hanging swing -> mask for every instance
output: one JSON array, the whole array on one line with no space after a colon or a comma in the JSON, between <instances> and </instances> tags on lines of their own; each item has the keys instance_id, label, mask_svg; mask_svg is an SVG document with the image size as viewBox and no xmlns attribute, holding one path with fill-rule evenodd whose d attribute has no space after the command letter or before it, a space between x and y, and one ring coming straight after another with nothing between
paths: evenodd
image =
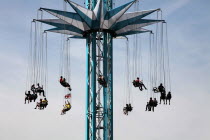
<instances>
[{"instance_id":1,"label":"hanging swing","mask_svg":"<svg viewBox=\"0 0 210 140\"><path fill-rule=\"evenodd\" d=\"M46 108L48 104L48 102L46 98L47 84L47 35L42 29L42 23L38 23L32 20L31 24L30 37L29 54L28 61L27 80L26 89L30 89L25 92L26 97L25 98L25 104L28 99L28 103L34 101L34 103L37 99L41 102L37 102L35 109L39 107L40 110ZM37 14L37 20L38 18L42 19L43 15L42 11L38 11ZM44 39L44 35L46 35L45 37ZM34 30L33 28L34 25Z\"/></svg>"},{"instance_id":2,"label":"hanging swing","mask_svg":"<svg viewBox=\"0 0 210 140\"><path fill-rule=\"evenodd\" d=\"M67 114L65 113L70 110L72 106L71 105L71 97L72 99L71 90L72 90L70 85L67 81L71 82L70 81L71 74L70 65L71 64L70 62L71 58L70 60L70 39L69 37L68 39L66 35L63 35L61 38L61 46L62 44L60 55L61 60L60 61L60 79L59 81L62 86L65 87L63 98L63 109L61 111L61 115ZM66 41L66 37L67 39Z\"/></svg>"},{"instance_id":3,"label":"hanging swing","mask_svg":"<svg viewBox=\"0 0 210 140\"><path fill-rule=\"evenodd\" d=\"M125 54L126 58L125 69L125 75L126 73L125 78L125 86L123 87L127 88L123 91L125 91L126 104L124 108L123 106L123 113L126 115L128 115L128 112L130 112L134 109L133 108L131 104L131 98L130 85L130 81L129 83L130 79L130 58L129 45L129 41L127 37L126 44L126 56Z\"/></svg>"}]
</instances>

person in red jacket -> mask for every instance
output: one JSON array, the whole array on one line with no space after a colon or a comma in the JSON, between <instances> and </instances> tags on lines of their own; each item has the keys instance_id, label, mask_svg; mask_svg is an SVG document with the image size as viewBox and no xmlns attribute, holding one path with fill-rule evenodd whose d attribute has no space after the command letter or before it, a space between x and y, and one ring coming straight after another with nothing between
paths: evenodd
<instances>
[{"instance_id":1,"label":"person in red jacket","mask_svg":"<svg viewBox=\"0 0 210 140\"><path fill-rule=\"evenodd\" d=\"M72 90L70 84L66 82L66 79L61 76L60 75L60 80L59 81L62 86L66 87L71 91Z\"/></svg>"},{"instance_id":2,"label":"person in red jacket","mask_svg":"<svg viewBox=\"0 0 210 140\"><path fill-rule=\"evenodd\" d=\"M134 88L135 87L139 87L140 91L144 90L143 89L143 86L145 90L147 90L146 86L144 84L139 78L138 76L137 79L133 81Z\"/></svg>"}]
</instances>

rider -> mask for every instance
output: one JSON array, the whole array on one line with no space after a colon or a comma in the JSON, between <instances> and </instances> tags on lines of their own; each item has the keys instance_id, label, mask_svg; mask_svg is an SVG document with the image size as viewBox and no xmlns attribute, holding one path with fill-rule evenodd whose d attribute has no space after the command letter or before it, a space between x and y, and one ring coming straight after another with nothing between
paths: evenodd
<instances>
[{"instance_id":1,"label":"rider","mask_svg":"<svg viewBox=\"0 0 210 140\"><path fill-rule=\"evenodd\" d=\"M39 90L43 90L43 86L40 86L38 82L37 85L37 89Z\"/></svg>"},{"instance_id":2,"label":"rider","mask_svg":"<svg viewBox=\"0 0 210 140\"><path fill-rule=\"evenodd\" d=\"M31 86L31 90L34 94L36 91L36 89L34 84L32 85Z\"/></svg>"},{"instance_id":3,"label":"rider","mask_svg":"<svg viewBox=\"0 0 210 140\"><path fill-rule=\"evenodd\" d=\"M130 103L129 105L128 103L128 111L130 111L131 112L133 108Z\"/></svg>"},{"instance_id":4,"label":"rider","mask_svg":"<svg viewBox=\"0 0 210 140\"><path fill-rule=\"evenodd\" d=\"M126 107L124 107L123 110L124 114L127 115L128 115L128 111Z\"/></svg>"},{"instance_id":5,"label":"rider","mask_svg":"<svg viewBox=\"0 0 210 140\"><path fill-rule=\"evenodd\" d=\"M67 103L65 100L65 105L62 111L61 110L61 115L63 115L67 112L65 111L69 111L71 109L71 105L69 101L67 99Z\"/></svg>"},{"instance_id":6,"label":"rider","mask_svg":"<svg viewBox=\"0 0 210 140\"><path fill-rule=\"evenodd\" d=\"M157 107L158 103L156 99L157 98L154 98L153 103L154 107Z\"/></svg>"},{"instance_id":7,"label":"rider","mask_svg":"<svg viewBox=\"0 0 210 140\"><path fill-rule=\"evenodd\" d=\"M148 111L146 110L151 111L151 105L150 107L149 102L147 102L146 109L145 111Z\"/></svg>"},{"instance_id":8,"label":"rider","mask_svg":"<svg viewBox=\"0 0 210 140\"><path fill-rule=\"evenodd\" d=\"M44 98L45 97L44 88L43 90L43 85L41 86L40 87L39 83L37 83L36 93L37 92L41 93L39 94L43 93Z\"/></svg>"},{"instance_id":9,"label":"rider","mask_svg":"<svg viewBox=\"0 0 210 140\"><path fill-rule=\"evenodd\" d=\"M165 105L166 93L165 88L161 93L160 100L160 105L161 103L161 98L164 102Z\"/></svg>"},{"instance_id":10,"label":"rider","mask_svg":"<svg viewBox=\"0 0 210 140\"><path fill-rule=\"evenodd\" d=\"M162 83L158 86L159 93L160 92L161 93L165 91L165 88Z\"/></svg>"},{"instance_id":11,"label":"rider","mask_svg":"<svg viewBox=\"0 0 210 140\"><path fill-rule=\"evenodd\" d=\"M144 84L139 78L138 76L136 80L134 80L133 84L135 87L139 87L140 91L144 90L143 89L143 86L145 90L147 90L146 86Z\"/></svg>"},{"instance_id":12,"label":"rider","mask_svg":"<svg viewBox=\"0 0 210 140\"><path fill-rule=\"evenodd\" d=\"M104 77L101 75L99 75L98 80L98 81L102 86L106 87L107 85L107 84Z\"/></svg>"},{"instance_id":13,"label":"rider","mask_svg":"<svg viewBox=\"0 0 210 140\"><path fill-rule=\"evenodd\" d=\"M29 100L29 98L31 95L30 91L26 92L25 90L25 95L26 95L25 99L25 103L26 105L26 100Z\"/></svg>"},{"instance_id":14,"label":"rider","mask_svg":"<svg viewBox=\"0 0 210 140\"><path fill-rule=\"evenodd\" d=\"M27 97L31 95L30 91L26 92L25 93L25 94Z\"/></svg>"},{"instance_id":15,"label":"rider","mask_svg":"<svg viewBox=\"0 0 210 140\"><path fill-rule=\"evenodd\" d=\"M59 79L60 83L63 83L64 80L62 76L60 76L60 81Z\"/></svg>"},{"instance_id":16,"label":"rider","mask_svg":"<svg viewBox=\"0 0 210 140\"><path fill-rule=\"evenodd\" d=\"M38 106L40 110L41 108L42 99L41 98L39 103L38 101L37 104L35 108L33 109L37 109Z\"/></svg>"},{"instance_id":17,"label":"rider","mask_svg":"<svg viewBox=\"0 0 210 140\"><path fill-rule=\"evenodd\" d=\"M45 97L43 101L42 99L41 105L42 109L46 108L48 104L48 101Z\"/></svg>"},{"instance_id":18,"label":"rider","mask_svg":"<svg viewBox=\"0 0 210 140\"><path fill-rule=\"evenodd\" d=\"M169 104L170 106L170 101L172 97L171 92L169 91L166 96L166 103L167 105L167 100L169 100Z\"/></svg>"},{"instance_id":19,"label":"rider","mask_svg":"<svg viewBox=\"0 0 210 140\"><path fill-rule=\"evenodd\" d=\"M67 99L71 98L71 94L70 93L65 95L65 99Z\"/></svg>"},{"instance_id":20,"label":"rider","mask_svg":"<svg viewBox=\"0 0 210 140\"><path fill-rule=\"evenodd\" d=\"M136 87L139 87L139 83L140 81L138 76L137 79L133 81L133 85Z\"/></svg>"},{"instance_id":21,"label":"rider","mask_svg":"<svg viewBox=\"0 0 210 140\"><path fill-rule=\"evenodd\" d=\"M60 75L60 80L59 80L61 85L68 88L70 91L72 90L69 83L66 82L66 79L61 76Z\"/></svg>"},{"instance_id":22,"label":"rider","mask_svg":"<svg viewBox=\"0 0 210 140\"><path fill-rule=\"evenodd\" d=\"M149 105L151 108L154 113L154 101L152 100L152 96L149 101Z\"/></svg>"}]
</instances>

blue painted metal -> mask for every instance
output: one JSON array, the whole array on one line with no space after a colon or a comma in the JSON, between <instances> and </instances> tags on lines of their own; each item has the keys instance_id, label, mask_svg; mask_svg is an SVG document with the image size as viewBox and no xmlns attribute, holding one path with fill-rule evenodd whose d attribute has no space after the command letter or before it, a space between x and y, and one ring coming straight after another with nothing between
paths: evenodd
<instances>
[{"instance_id":1,"label":"blue painted metal","mask_svg":"<svg viewBox=\"0 0 210 140\"><path fill-rule=\"evenodd\" d=\"M41 10L45 10L45 11L54 13L60 15L70 18L71 18L78 21L82 22L82 20L78 14L77 13L69 12L58 10L51 9L45 8L40 8ZM63 20L65 20L64 18Z\"/></svg>"},{"instance_id":2,"label":"blue painted metal","mask_svg":"<svg viewBox=\"0 0 210 140\"><path fill-rule=\"evenodd\" d=\"M89 104L90 92L89 88L90 90L90 83L89 85L90 81L89 75L90 71L90 57L89 53L90 49L89 41L90 43L90 39L89 36L86 40L86 123L85 127L86 129L85 136L85 140L89 140Z\"/></svg>"},{"instance_id":3,"label":"blue painted metal","mask_svg":"<svg viewBox=\"0 0 210 140\"><path fill-rule=\"evenodd\" d=\"M124 36L136 34L143 33L150 32L152 31L149 30L145 31L129 31L121 34L117 34L117 36Z\"/></svg>"},{"instance_id":4,"label":"blue painted metal","mask_svg":"<svg viewBox=\"0 0 210 140\"><path fill-rule=\"evenodd\" d=\"M103 9L105 8L103 7L102 6L102 3L103 5L102 0L98 0L98 1L94 10L94 14L95 14L97 20L100 21L101 15L101 13L102 9L100 8L104 8Z\"/></svg>"},{"instance_id":5,"label":"blue painted metal","mask_svg":"<svg viewBox=\"0 0 210 140\"><path fill-rule=\"evenodd\" d=\"M92 119L92 140L96 140L96 62L97 64L96 59L96 32L93 32L91 38L92 36L92 50L91 48L92 52L92 57L91 55L92 60L91 71L92 69L91 76L91 84L92 100L92 117L91 115Z\"/></svg>"},{"instance_id":6,"label":"blue painted metal","mask_svg":"<svg viewBox=\"0 0 210 140\"><path fill-rule=\"evenodd\" d=\"M83 31L76 27L69 24L58 23L60 22L58 21L62 21L59 19L51 19L49 20L37 20L37 21L50 25L57 27L61 29L69 30L80 34L83 34Z\"/></svg>"},{"instance_id":7,"label":"blue painted metal","mask_svg":"<svg viewBox=\"0 0 210 140\"><path fill-rule=\"evenodd\" d=\"M68 2L71 6L77 13L86 23L89 27L92 27L92 19L91 18L87 16L87 13L83 13L80 9L72 4L74 2L69 2L68 0ZM92 13L92 11L88 9L85 10ZM82 8L82 6L79 7ZM89 8L91 8L90 5Z\"/></svg>"},{"instance_id":8,"label":"blue painted metal","mask_svg":"<svg viewBox=\"0 0 210 140\"><path fill-rule=\"evenodd\" d=\"M133 18L125 21L123 21L118 24L115 24L117 25L113 27L113 31L114 29L115 31L123 28L128 25L133 25L137 24L150 23L158 22L162 22L165 20L155 20L147 19L143 19L139 18L141 19Z\"/></svg>"},{"instance_id":9,"label":"blue painted metal","mask_svg":"<svg viewBox=\"0 0 210 140\"><path fill-rule=\"evenodd\" d=\"M107 20L114 16L124 9L126 7L134 2L136 0L129 2L112 10L111 9L108 13L107 11L107 14L105 18ZM112 6L112 4L108 6L110 7L109 8L113 9L111 8ZM112 2L111 1L111 3L112 3Z\"/></svg>"},{"instance_id":10,"label":"blue painted metal","mask_svg":"<svg viewBox=\"0 0 210 140\"><path fill-rule=\"evenodd\" d=\"M130 18L126 20L124 20L120 22L118 22L111 27L112 30L117 30L122 28L126 26L132 24L130 23L135 23L136 21L141 19L150 14L151 14L157 10L153 10L153 11L140 15L133 18Z\"/></svg>"},{"instance_id":11,"label":"blue painted metal","mask_svg":"<svg viewBox=\"0 0 210 140\"><path fill-rule=\"evenodd\" d=\"M85 37L75 36L71 36L70 38L79 39L88 39Z\"/></svg>"},{"instance_id":12,"label":"blue painted metal","mask_svg":"<svg viewBox=\"0 0 210 140\"><path fill-rule=\"evenodd\" d=\"M107 140L108 136L108 116L107 112L108 114L107 101L108 101L107 94L107 88L103 88L103 99L104 113L103 128L104 126L103 139L106 140ZM108 81L107 70L107 34L105 31L103 41L103 74L106 81Z\"/></svg>"},{"instance_id":13,"label":"blue painted metal","mask_svg":"<svg viewBox=\"0 0 210 140\"><path fill-rule=\"evenodd\" d=\"M110 34L109 39L110 37L110 55L111 59L110 57L111 62L110 66L111 64L111 73L110 71L111 79L111 85L110 83L111 90L110 91L111 97L110 101L111 99L111 115L110 113L111 117L110 115L111 119L111 129L110 127L111 131L111 133L110 131L111 135L110 140L113 140L113 38Z\"/></svg>"},{"instance_id":14,"label":"blue painted metal","mask_svg":"<svg viewBox=\"0 0 210 140\"><path fill-rule=\"evenodd\" d=\"M97 1L98 0L92 0L92 10L96 7Z\"/></svg>"},{"instance_id":15,"label":"blue painted metal","mask_svg":"<svg viewBox=\"0 0 210 140\"><path fill-rule=\"evenodd\" d=\"M116 35L117 30L128 27L127 26L127 25L131 25L145 23L149 23L153 24L159 21L155 20L157 21L146 20L140 19L155 11L161 10L159 9L147 11L147 12L141 15L139 15L140 11L137 12L124 14L136 0L134 0L125 4L114 9L112 9L112 0L98 0L98 4L96 0L86 0L86 8L83 7L69 0L64 0L67 1L76 12L76 13L69 12L56 10L53 9L41 8L40 9L44 10L55 16L59 18L59 19L50 21L50 20L44 21L46 20L36 20L38 21L64 29L72 31L86 36L89 33L97 31L101 31L104 29L108 31L106 32L110 32L114 34L112 35ZM121 17L125 17L131 15L131 13L133 18L129 18L119 22L118 21ZM77 20L73 22L79 21L77 25L71 23L71 19ZM103 17L101 17L101 14L103 10ZM63 18L63 16L69 18ZM95 8L96 4L98 6ZM127 32L127 29L124 31ZM105 22L103 21L106 20Z\"/></svg>"},{"instance_id":16,"label":"blue painted metal","mask_svg":"<svg viewBox=\"0 0 210 140\"><path fill-rule=\"evenodd\" d=\"M109 138L107 139L112 140L113 138L113 45L112 41L113 41L112 37L109 33L108 38L108 54L107 58L108 62L107 67L108 71L107 76L108 74L108 85L107 89L108 91L107 95L108 97L107 96L108 106L107 108L108 112L108 132L109 130L108 134Z\"/></svg>"},{"instance_id":17,"label":"blue painted metal","mask_svg":"<svg viewBox=\"0 0 210 140\"><path fill-rule=\"evenodd\" d=\"M112 51L113 47L113 39L111 35L109 34L107 34L107 44L108 42L107 47L107 71L108 69L107 75L109 79L108 78L107 96L107 100L108 104L107 109L107 128L108 126L107 131L108 131L107 136L109 136L105 138L108 138L104 140L113 140L113 52L112 54L113 50ZM112 6L113 6L112 0L107 0L107 10L111 11L112 10Z\"/></svg>"},{"instance_id":18,"label":"blue painted metal","mask_svg":"<svg viewBox=\"0 0 210 140\"><path fill-rule=\"evenodd\" d=\"M89 140L89 128L90 130L89 125L89 107L90 101L89 103L90 93L90 80L89 76L90 70L90 53L89 55L90 49L90 39L89 34L86 40L86 113L85 124L86 122L85 127L86 131L85 132L85 140ZM90 9L89 8L89 0L86 0L86 8Z\"/></svg>"}]
</instances>

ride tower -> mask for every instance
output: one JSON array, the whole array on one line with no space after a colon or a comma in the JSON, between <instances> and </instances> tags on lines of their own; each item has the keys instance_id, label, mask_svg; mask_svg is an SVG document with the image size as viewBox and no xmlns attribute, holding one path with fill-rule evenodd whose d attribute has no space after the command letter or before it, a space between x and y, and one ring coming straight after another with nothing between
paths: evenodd
<instances>
[{"instance_id":1,"label":"ride tower","mask_svg":"<svg viewBox=\"0 0 210 140\"><path fill-rule=\"evenodd\" d=\"M137 0L134 0L116 8L112 10L112 0L86 0L86 8L83 7L69 0L64 0L74 9L76 13L45 8L40 8L40 10L43 10L57 17L57 19L36 19L36 21L55 26L55 28L44 31L59 33L63 34L72 35L71 38L80 39L86 39L86 129L85 140L113 140L113 38L123 37L127 35L131 35L140 33L151 32L151 30L144 29L143 27L160 22L164 22L163 20L145 19L141 19L152 13L161 10L158 9L125 13ZM99 75L103 76L107 84L105 88L96 81Z\"/></svg>"}]
</instances>

